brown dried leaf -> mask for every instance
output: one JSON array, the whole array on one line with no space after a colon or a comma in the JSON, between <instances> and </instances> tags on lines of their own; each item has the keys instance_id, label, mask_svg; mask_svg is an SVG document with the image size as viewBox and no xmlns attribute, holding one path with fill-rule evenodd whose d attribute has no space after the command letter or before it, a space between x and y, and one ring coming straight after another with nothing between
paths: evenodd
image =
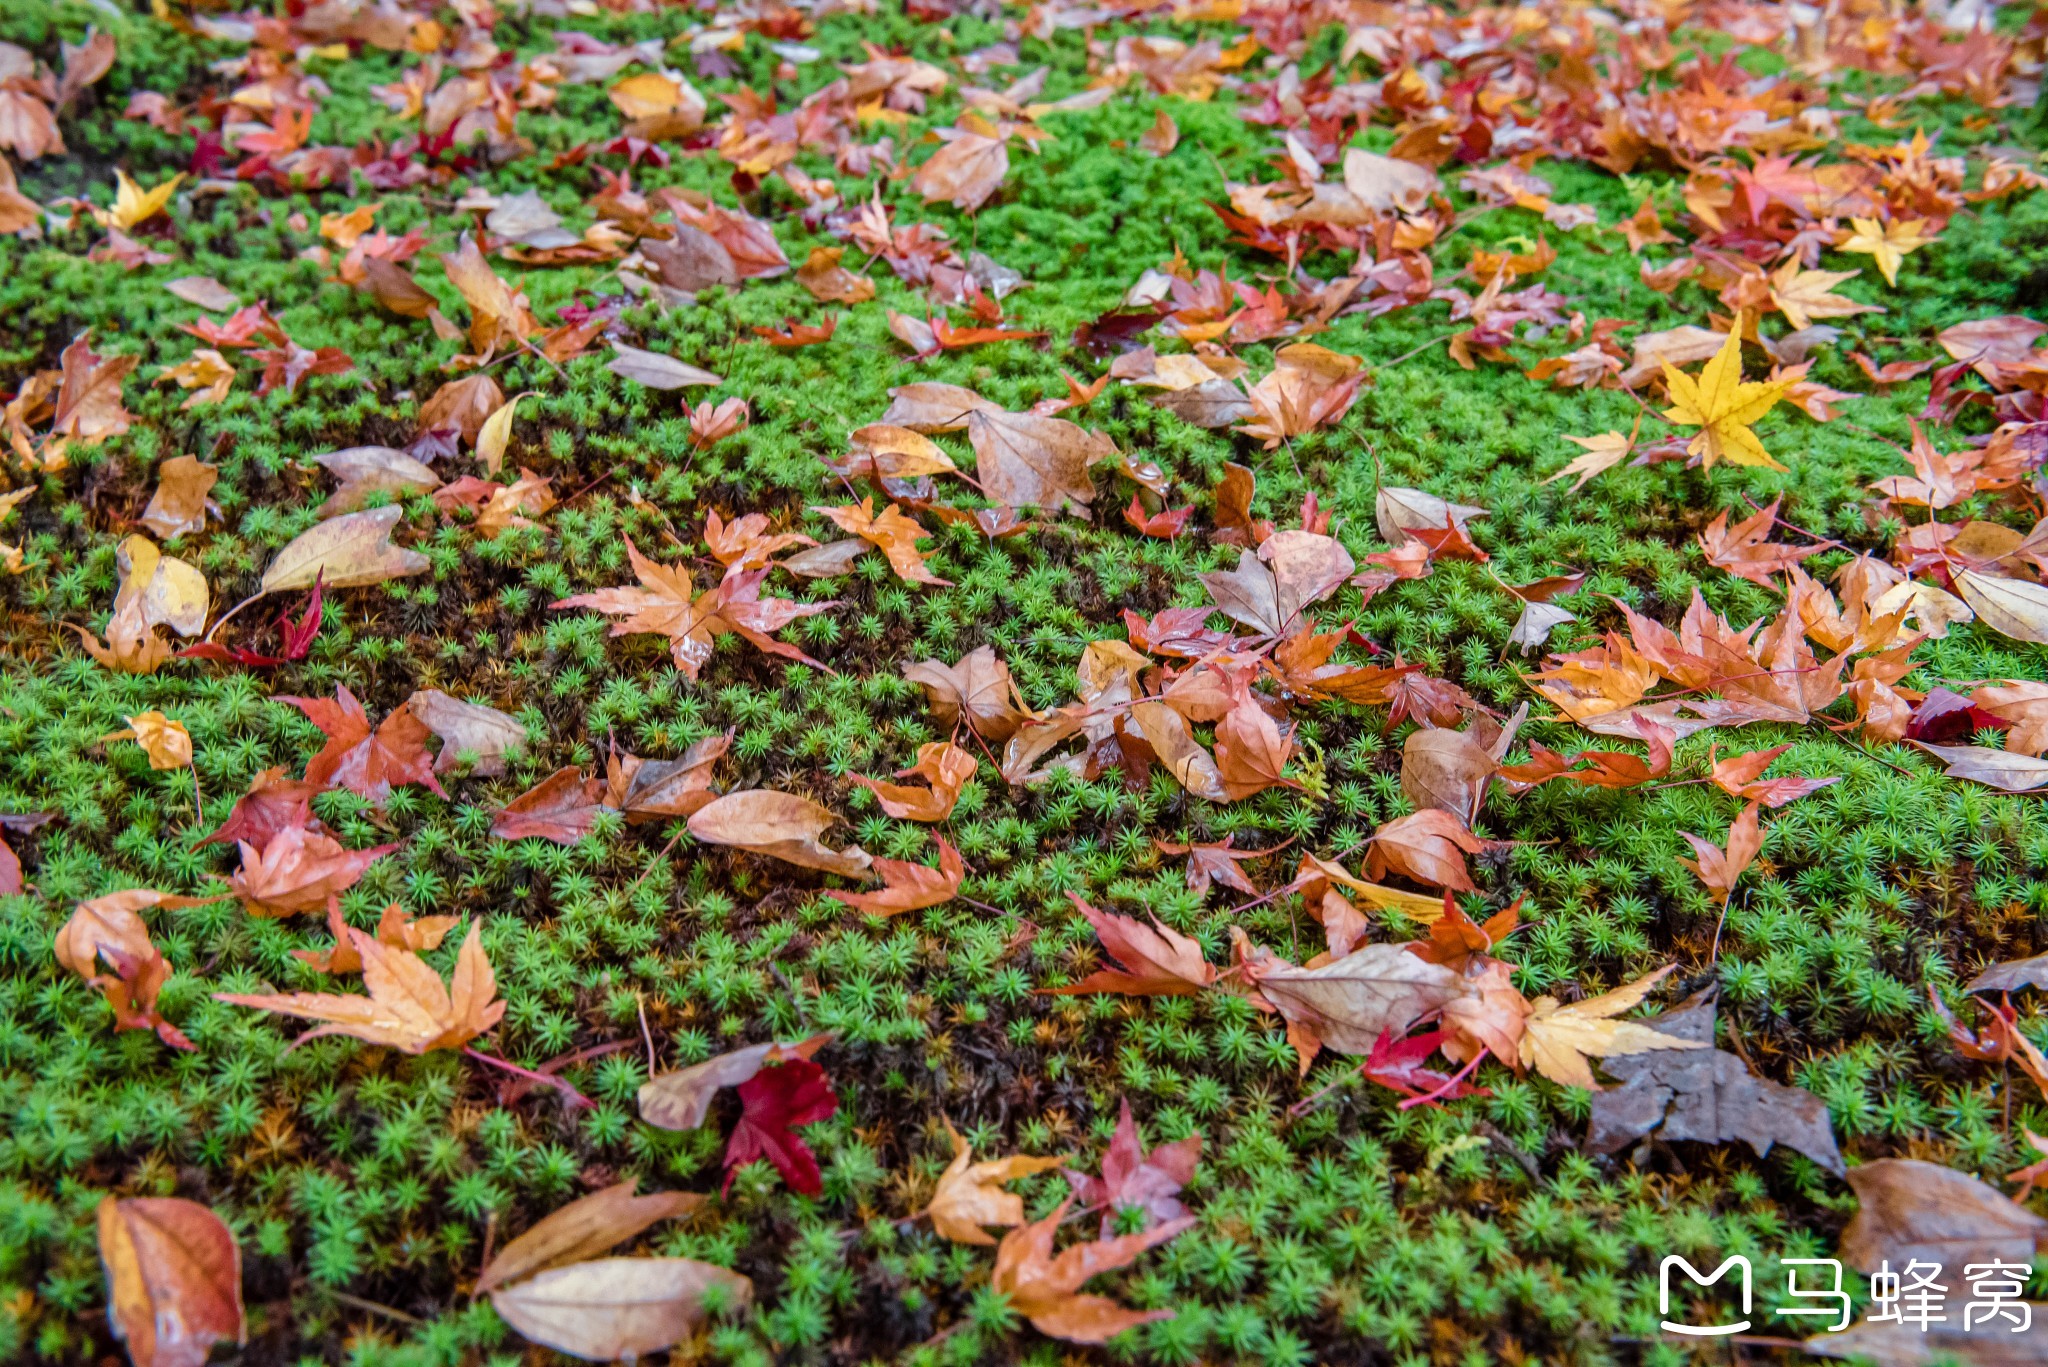
<instances>
[{"instance_id":1,"label":"brown dried leaf","mask_svg":"<svg viewBox=\"0 0 2048 1367\"><path fill-rule=\"evenodd\" d=\"M692 837L703 843L726 846L772 857L796 865L854 878L867 870L872 858L856 845L836 852L820 843L821 835L839 820L834 813L814 802L796 795L764 789L751 789L724 795L691 815L687 824Z\"/></svg>"},{"instance_id":2,"label":"brown dried leaf","mask_svg":"<svg viewBox=\"0 0 2048 1367\"><path fill-rule=\"evenodd\" d=\"M221 1340L246 1343L239 1246L224 1222L206 1206L176 1197L103 1198L97 1211L99 1253L107 1274L109 1328L125 1343L135 1367L203 1367L213 1345Z\"/></svg>"},{"instance_id":3,"label":"brown dried leaf","mask_svg":"<svg viewBox=\"0 0 2048 1367\"><path fill-rule=\"evenodd\" d=\"M636 1181L629 1179L589 1194L553 1211L500 1249L478 1276L474 1291L480 1295L555 1267L588 1261L659 1221L686 1215L704 1203L703 1195L681 1192L662 1192L635 1196Z\"/></svg>"}]
</instances>

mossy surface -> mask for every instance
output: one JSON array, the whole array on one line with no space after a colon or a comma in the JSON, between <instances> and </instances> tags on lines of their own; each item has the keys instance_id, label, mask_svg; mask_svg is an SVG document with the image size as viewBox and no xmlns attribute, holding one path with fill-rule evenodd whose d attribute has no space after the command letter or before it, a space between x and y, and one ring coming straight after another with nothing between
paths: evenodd
<instances>
[{"instance_id":1,"label":"mossy surface","mask_svg":"<svg viewBox=\"0 0 2048 1367\"><path fill-rule=\"evenodd\" d=\"M1693 1350L1656 1341L1657 1260L1750 1252L1769 1302L1774 1257L1829 1255L1852 1202L1844 1185L1798 1155L1688 1146L1640 1168L1580 1153L1588 1096L1485 1064L1491 1097L1402 1111L1393 1092L1349 1084L1304 1118L1287 1109L1352 1066L1330 1057L1304 1081L1280 1028L1234 996L1152 1001L1036 995L1096 967L1100 948L1066 894L1189 932L1223 963L1232 924L1298 959L1316 949L1316 924L1290 896L1244 910L1193 894L1154 839L1293 846L1248 868L1263 888L1286 881L1298 851L1342 852L1407 808L1384 710L1328 703L1300 714L1321 781L1221 807L1113 775L1012 790L985 763L943 830L972 865L962 901L885 923L822 896L820 877L612 821L573 847L490 838L494 812L561 764L600 765L610 742L656 757L733 727L720 786L799 790L827 803L874 854L930 861L928 830L889 818L847 776L892 771L940 732L903 665L993 645L1034 707L1067 703L1082 648L1123 634L1118 613L1206 603L1196 574L1236 559L1204 538L1145 540L1115 516L1129 489L1109 480L1094 521L1049 518L1010 540L942 526L931 565L951 589L900 585L874 555L844 578L787 591L844 605L788 632L829 674L724 645L692 686L654 638L608 639L602 618L547 610L558 597L629 581L624 542L690 541L712 508L836 536L809 505L843 500L821 467L910 380L948 380L1020 409L1102 369L1065 340L1170 256L1254 280L1278 266L1235 245L1207 203L1262 170L1276 143L1226 92L1208 104L1131 92L1093 112L1046 116L1053 137L981 212L914 211L1029 280L1009 315L1050 337L907 360L882 313L924 301L878 266L878 302L826 311L788 277L621 315L638 344L714 370L754 414L743 434L699 452L675 400L607 373L601 347L555 370L524 357L494 372L522 402L510 456L575 494L531 529L486 540L410 501L402 537L434 559L430 575L336 594L310 659L261 674L188 661L136 678L95 665L61 625L104 626L118 542L171 455L218 463L219 528L174 544L234 603L331 488L306 458L341 446L404 441L455 348L337 284L309 257L321 218L371 195L188 191L148 244L175 259L133 271L87 260L93 229L0 243L0 383L11 389L89 327L99 351L140 357L130 434L77 454L8 524L30 566L0 583L0 810L59 813L17 845L33 890L0 906L0 1356L85 1364L112 1352L90 1212L103 1193L190 1195L229 1219L247 1259L252 1363L510 1364L529 1351L467 1290L483 1247L599 1182L715 1189L723 1130L670 1134L637 1120L643 1011L663 1068L768 1038L830 1028L840 1114L807 1133L825 1168L825 1195L803 1200L757 1165L703 1215L648 1242L752 1275L759 1308L712 1336L732 1361L1060 1362L986 1286L989 1258L907 1222L949 1156L941 1114L987 1152L1097 1154L1128 1095L1152 1142L1204 1135L1193 1231L1115 1279L1128 1304L1176 1310L1103 1354L1139 1362L1676 1363ZM1753 726L1738 748L1793 743L1779 770L1844 780L1778 813L1708 962L1720 908L1678 862L1681 829L1719 837L1740 805L1707 784L1614 792L1552 786L1489 807L1474 916L1526 899L1511 957L1524 992L1594 993L1675 960L1679 992L1720 981L1726 1026L1763 1071L1824 1098L1851 1159L1910 1154L1993 1175L2031 1161L2020 1128L2048 1129L2042 1098L1956 1056L1926 1001L1987 961L2048 949L2048 816L2038 802L1950 782L1907 746L1871 750L1824 730ZM1895 473L1927 380L1855 399L1828 425L1780 406L1758 431L1790 471L1618 467L1578 493L1544 479L1576 452L1561 436L1630 428L1639 409L1623 392L1558 392L1508 365L1461 369L1433 341L1456 329L1439 301L1380 318L1344 315L1316 340L1375 369L1343 421L1276 449L1187 425L1115 384L1078 417L1164 467L1203 522L1225 461L1257 470L1260 514L1283 521L1313 492L1354 554L1380 549L1371 509L1381 481L1484 506L1489 567L1449 563L1360 607L1348 588L1321 609L1505 712L1529 698L1505 645L1517 604L1492 583L1585 569L1578 641L1615 622L1606 594L1672 622L1694 592L1735 623L1777 612L1776 596L1706 565L1692 538L1715 514L1783 498L1786 520L1854 551L1889 549L1865 487ZM564 1073L600 1104L578 1114L538 1092L501 1107L494 1078L451 1053L412 1058L334 1038L287 1051L296 1028L211 995L323 986L290 952L327 943L314 917L258 921L229 901L149 917L174 971L161 1003L197 1051L114 1030L99 997L54 962L51 937L78 900L128 886L198 894L237 863L233 847L192 848L261 769L304 766L318 732L272 694L323 695L341 683L378 716L425 686L487 701L521 718L534 742L503 778L400 790L383 811L330 791L314 807L349 846L401 841L341 902L358 927L386 905L478 917L509 1008L494 1046L527 1067L613 1040L629 1046ZM1851 392L1870 388L1846 358L1974 317L2038 309L2048 286L2048 195L1979 205L1909 261L1895 290L1867 273L1842 291L1888 311L1849 319L1811 378ZM151 185L183 167L192 143L117 114L138 91L189 98L233 49L138 15L114 24L121 56L63 126L72 151L19 168L25 194L108 201L116 165ZM183 412L183 391L143 380L190 354L192 309L162 285L209 274L311 345L347 350L354 372ZM821 21L793 82L755 36L708 91L778 87L792 103L871 43L933 57L995 41L992 22L915 23L893 9ZM1652 292L1616 234L1546 231L1559 256L1541 279L1587 313L1656 329L1702 320L1701 296ZM533 187L580 228L597 163L546 170L554 155L618 131L599 85L518 117L536 155L472 178L498 193ZM418 60L369 50L307 65L330 87L312 137L342 145L406 131L369 92ZM1912 684L2045 675L2041 651L1970 625L1922 648ZM1557 194L1618 223L1648 193L1676 212L1678 179L1537 162ZM614 43L673 35L674 13L503 19L500 46L531 55L570 25ZM151 707L191 728L206 819L195 819L192 777L100 740ZM10 0L0 36L54 60L104 9ZM379 225L449 249L468 222L452 190L389 194ZM1911 113L1951 149L2040 137L2031 110L1980 130L1962 109L1924 100ZM620 287L597 265L521 272L537 314ZM1530 243L1537 220L1512 208L1476 217L1437 253L1447 275L1473 246ZM1086 86L1085 37L1023 43L1053 100ZM633 178L734 200L724 161L682 154ZM794 262L821 244L774 182L749 200ZM779 351L749 329L841 314L830 343ZM1179 149L1159 159L1131 147L1162 107L1180 123ZM895 133L904 148L959 111L951 93ZM1715 734L1681 743L1674 778L1702 775ZM1066 1192L1053 1173L1020 1186L1039 1215ZM1538 720L1523 739L1577 749L1577 728ZM432 267L419 278L459 318L456 294ZM1524 365L1564 349L1561 337L1514 348ZM1845 138L1895 137L1850 117Z\"/></svg>"}]
</instances>

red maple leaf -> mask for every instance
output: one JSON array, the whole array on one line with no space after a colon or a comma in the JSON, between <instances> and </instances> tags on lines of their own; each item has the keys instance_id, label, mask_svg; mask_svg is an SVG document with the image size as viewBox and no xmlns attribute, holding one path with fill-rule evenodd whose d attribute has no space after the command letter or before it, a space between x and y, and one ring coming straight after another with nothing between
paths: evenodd
<instances>
[{"instance_id":1,"label":"red maple leaf","mask_svg":"<svg viewBox=\"0 0 2048 1367\"><path fill-rule=\"evenodd\" d=\"M411 713L409 704L401 704L373 732L361 705L345 685L338 685L335 700L280 695L274 700L300 708L328 737L327 745L309 762L303 779L322 788L341 786L380 806L388 800L393 787L420 782L440 797L447 798L432 770L433 759L424 746L432 732Z\"/></svg>"},{"instance_id":2,"label":"red maple leaf","mask_svg":"<svg viewBox=\"0 0 2048 1367\"><path fill-rule=\"evenodd\" d=\"M1439 1030L1416 1036L1397 1040L1390 1031L1382 1030L1361 1070L1369 1079L1411 1098L1429 1097L1432 1105L1438 1099L1491 1094L1488 1089L1474 1086L1423 1066L1424 1060L1430 1057L1447 1038L1446 1032Z\"/></svg>"},{"instance_id":3,"label":"red maple leaf","mask_svg":"<svg viewBox=\"0 0 2048 1367\"><path fill-rule=\"evenodd\" d=\"M1101 1177L1093 1177L1068 1169L1063 1172L1078 1198L1090 1205L1103 1205L1102 1227L1105 1238L1112 1233L1118 1211L1136 1206L1146 1212L1146 1227L1180 1218L1188 1214L1177 1195L1194 1175L1203 1143L1198 1133L1171 1144L1159 1145L1148 1152L1144 1148L1127 1098L1122 1100L1119 1121L1101 1163Z\"/></svg>"},{"instance_id":4,"label":"red maple leaf","mask_svg":"<svg viewBox=\"0 0 2048 1367\"><path fill-rule=\"evenodd\" d=\"M227 647L210 640L177 651L177 658L199 658L257 668L268 668L305 659L321 628L324 617L322 581L317 575L307 606L299 621L294 623L287 612L281 610L277 624L284 652L275 656L240 646Z\"/></svg>"},{"instance_id":5,"label":"red maple leaf","mask_svg":"<svg viewBox=\"0 0 2048 1367\"><path fill-rule=\"evenodd\" d=\"M728 1193L740 1167L759 1158L768 1158L793 1191L806 1196L822 1195L822 1176L812 1149L794 1131L796 1127L816 1123L837 1114L838 1099L822 1067L807 1059L797 1059L763 1069L736 1089L743 1108L724 1157L726 1176L722 1193Z\"/></svg>"},{"instance_id":6,"label":"red maple leaf","mask_svg":"<svg viewBox=\"0 0 2048 1367\"><path fill-rule=\"evenodd\" d=\"M312 816L309 800L322 789L321 785L288 778L281 767L260 772L220 827L193 845L193 850L210 843L246 842L261 853L276 834L285 829L325 830Z\"/></svg>"}]
</instances>

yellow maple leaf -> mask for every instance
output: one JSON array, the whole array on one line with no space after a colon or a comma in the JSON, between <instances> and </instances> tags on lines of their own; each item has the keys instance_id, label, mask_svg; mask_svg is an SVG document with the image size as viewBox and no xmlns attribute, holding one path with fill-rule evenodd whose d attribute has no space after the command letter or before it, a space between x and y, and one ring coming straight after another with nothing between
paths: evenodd
<instances>
[{"instance_id":1,"label":"yellow maple leaf","mask_svg":"<svg viewBox=\"0 0 2048 1367\"><path fill-rule=\"evenodd\" d=\"M1597 996L1564 1006L1549 995L1533 1002L1520 1044L1519 1057L1523 1067L1533 1066L1546 1077L1561 1084L1599 1090L1586 1060L1587 1056L1609 1057L1658 1050L1704 1048L1704 1044L1667 1035L1643 1023L1611 1019L1638 1004L1653 986L1671 972L1674 966L1667 966L1635 982Z\"/></svg>"},{"instance_id":2,"label":"yellow maple leaf","mask_svg":"<svg viewBox=\"0 0 2048 1367\"><path fill-rule=\"evenodd\" d=\"M91 209L92 216L104 228L132 229L163 211L172 196L185 177L183 173L174 174L168 181L146 191L123 170L117 169L117 188L115 205L109 210Z\"/></svg>"},{"instance_id":3,"label":"yellow maple leaf","mask_svg":"<svg viewBox=\"0 0 2048 1367\"><path fill-rule=\"evenodd\" d=\"M1612 430L1589 437L1565 435L1564 439L1582 447L1586 453L1572 459L1567 465L1541 482L1547 484L1569 476L1577 476L1569 492L1575 492L1589 481L1625 459L1633 449L1635 432L1625 435Z\"/></svg>"},{"instance_id":4,"label":"yellow maple leaf","mask_svg":"<svg viewBox=\"0 0 2048 1367\"><path fill-rule=\"evenodd\" d=\"M1805 329L1813 320L1850 316L1870 312L1883 312L1879 307L1860 303L1832 292L1836 286L1859 275L1860 271L1834 272L1802 269L1796 256L1770 275L1770 298L1794 328Z\"/></svg>"},{"instance_id":5,"label":"yellow maple leaf","mask_svg":"<svg viewBox=\"0 0 2048 1367\"><path fill-rule=\"evenodd\" d=\"M1662 364L1673 405L1662 414L1669 422L1701 428L1688 443L1688 453L1701 459L1708 469L1721 460L1740 465L1786 469L1770 456L1750 427L1776 404L1788 386L1786 381L1742 382L1739 350L1743 319L1739 318L1719 352L1706 363L1697 379L1675 369L1668 361Z\"/></svg>"},{"instance_id":6,"label":"yellow maple leaf","mask_svg":"<svg viewBox=\"0 0 2048 1367\"><path fill-rule=\"evenodd\" d=\"M1849 253L1870 255L1888 284L1895 287L1897 271L1905 256L1934 240L1926 231L1928 221L1921 219L1881 224L1874 218L1851 218L1852 232L1838 244L1838 249Z\"/></svg>"},{"instance_id":7,"label":"yellow maple leaf","mask_svg":"<svg viewBox=\"0 0 2048 1367\"><path fill-rule=\"evenodd\" d=\"M946 1121L946 1129L956 1151L924 1212L929 1215L937 1233L956 1243L994 1245L997 1241L983 1230L983 1225L1016 1226L1025 1222L1023 1198L1002 1189L1005 1182L1060 1167L1062 1160L1055 1157L1014 1156L975 1163L969 1143Z\"/></svg>"}]
</instances>

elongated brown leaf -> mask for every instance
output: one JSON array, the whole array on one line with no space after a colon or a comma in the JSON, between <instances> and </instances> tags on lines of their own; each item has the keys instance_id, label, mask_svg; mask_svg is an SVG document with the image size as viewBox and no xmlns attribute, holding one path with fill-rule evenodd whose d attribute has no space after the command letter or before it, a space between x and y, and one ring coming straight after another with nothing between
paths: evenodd
<instances>
[{"instance_id":1,"label":"elongated brown leaf","mask_svg":"<svg viewBox=\"0 0 2048 1367\"><path fill-rule=\"evenodd\" d=\"M369 585L425 572L432 565L425 555L393 545L390 537L405 513L396 505L346 514L316 525L277 552L259 584L262 592L271 593L311 587L318 578L328 590Z\"/></svg>"},{"instance_id":2,"label":"elongated brown leaf","mask_svg":"<svg viewBox=\"0 0 2048 1367\"><path fill-rule=\"evenodd\" d=\"M246 1342L239 1247L223 1221L207 1207L186 1199L155 1197L121 1199L106 1197L96 1210L100 1255L107 1273L110 1328L125 1342L135 1367L202 1367L214 1343L224 1340Z\"/></svg>"},{"instance_id":3,"label":"elongated brown leaf","mask_svg":"<svg viewBox=\"0 0 2048 1367\"><path fill-rule=\"evenodd\" d=\"M548 1269L586 1261L627 1240L658 1221L684 1215L700 1206L706 1198L695 1193L667 1192L634 1195L636 1183L629 1179L594 1192L555 1210L500 1249L478 1277L474 1293L481 1295L500 1285L514 1283Z\"/></svg>"},{"instance_id":4,"label":"elongated brown leaf","mask_svg":"<svg viewBox=\"0 0 2048 1367\"><path fill-rule=\"evenodd\" d=\"M752 1301L751 1279L706 1262L672 1258L607 1258L555 1268L491 1293L492 1308L517 1332L533 1342L586 1360L602 1362L666 1351L701 1331L709 1320L706 1297L715 1292L725 1310L742 1310Z\"/></svg>"},{"instance_id":5,"label":"elongated brown leaf","mask_svg":"<svg viewBox=\"0 0 2048 1367\"><path fill-rule=\"evenodd\" d=\"M840 820L833 812L807 799L773 790L753 789L728 794L700 809L688 818L688 830L696 840L758 853L800 866L853 877L865 872L872 861L868 853L855 845L836 852L819 842L823 833Z\"/></svg>"}]
</instances>

